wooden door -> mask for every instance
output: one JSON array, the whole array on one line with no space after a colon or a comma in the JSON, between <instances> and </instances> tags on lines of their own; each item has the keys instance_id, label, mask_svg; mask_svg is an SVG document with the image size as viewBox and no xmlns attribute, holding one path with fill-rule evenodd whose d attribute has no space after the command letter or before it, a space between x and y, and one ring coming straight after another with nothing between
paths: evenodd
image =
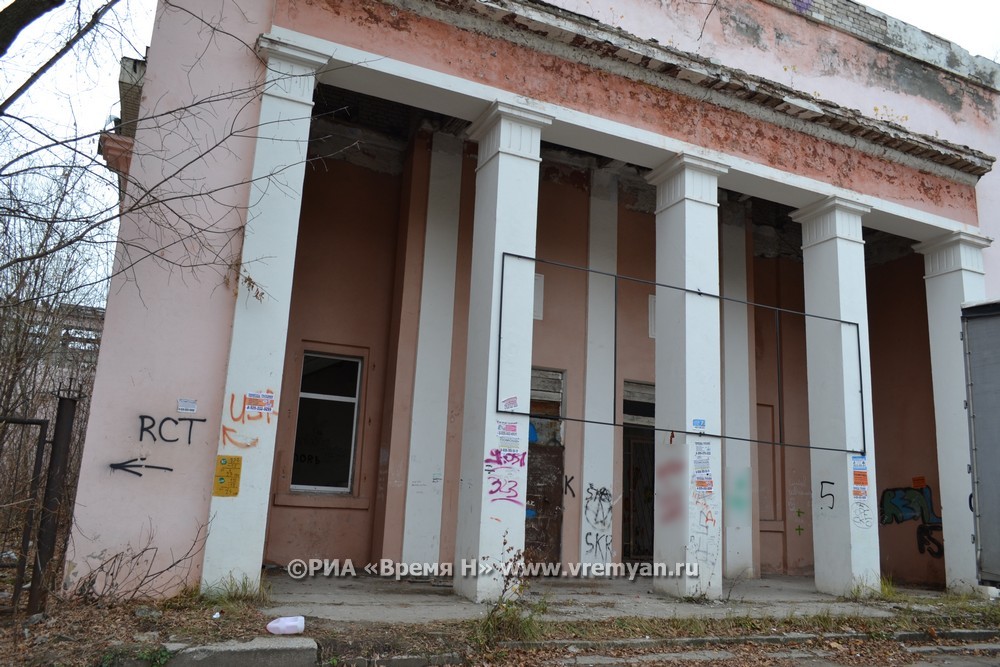
<instances>
[{"instance_id":1,"label":"wooden door","mask_svg":"<svg viewBox=\"0 0 1000 667\"><path fill-rule=\"evenodd\" d=\"M525 561L555 563L561 560L561 549L564 479L564 449L561 437L561 422L557 420L531 417L531 436L529 444L525 528ZM549 401L532 401L531 414L559 414L560 403Z\"/></svg>"},{"instance_id":2,"label":"wooden door","mask_svg":"<svg viewBox=\"0 0 1000 667\"><path fill-rule=\"evenodd\" d=\"M623 441L623 560L647 562L652 561L653 543L654 480L653 473L655 466L652 430L631 428L625 427Z\"/></svg>"}]
</instances>

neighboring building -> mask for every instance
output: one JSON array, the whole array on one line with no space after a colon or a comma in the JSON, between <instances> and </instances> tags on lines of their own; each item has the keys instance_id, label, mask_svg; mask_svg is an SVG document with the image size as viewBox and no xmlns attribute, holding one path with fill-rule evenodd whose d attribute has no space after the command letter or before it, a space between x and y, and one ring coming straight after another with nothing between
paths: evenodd
<instances>
[{"instance_id":1,"label":"neighboring building","mask_svg":"<svg viewBox=\"0 0 1000 667\"><path fill-rule=\"evenodd\" d=\"M447 2L247 0L239 8L213 0L160 3L134 136L119 135L115 160L129 174L128 203L154 194L164 204L123 217L119 268L130 266L112 281L68 564L69 586L110 555L154 541L159 566L189 549L208 523L208 540L172 584L258 579L262 564L312 558L441 562L502 557L504 541L535 561L700 563L699 578L657 578L658 592L719 597L723 578L781 573L814 576L818 590L843 595L886 574L898 582L965 588L977 583L960 317L962 304L1000 296L1000 251L988 247L1000 221L1000 182L991 167L1000 148L1000 65L847 0L726 0L713 6L683 0ZM497 578L455 576L456 592L479 600L496 594ZM141 457L150 468L130 475L109 465ZM158 252L133 266L137 246Z\"/></svg>"}]
</instances>

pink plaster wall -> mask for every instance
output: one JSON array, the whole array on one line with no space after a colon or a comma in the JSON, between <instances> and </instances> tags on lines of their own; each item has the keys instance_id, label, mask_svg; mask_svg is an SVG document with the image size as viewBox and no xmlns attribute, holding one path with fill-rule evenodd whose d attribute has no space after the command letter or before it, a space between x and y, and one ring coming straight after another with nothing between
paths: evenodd
<instances>
[{"instance_id":1,"label":"pink plaster wall","mask_svg":"<svg viewBox=\"0 0 1000 667\"><path fill-rule=\"evenodd\" d=\"M587 307L587 272L536 263L535 272L544 276L544 319L535 321L532 345L533 366L564 371L563 416L579 419L584 417ZM536 258L585 267L588 262L589 208L590 171L542 162L539 196ZM576 497L565 493L562 523L562 561L567 563L580 561L581 504L585 494L578 484ZM563 425L564 474L583 480L582 461L583 424L577 421L565 421Z\"/></svg>"},{"instance_id":2,"label":"pink plaster wall","mask_svg":"<svg viewBox=\"0 0 1000 667\"><path fill-rule=\"evenodd\" d=\"M622 424L624 419L621 393L625 381L655 383L654 339L649 337L649 320L648 297L656 292L653 285L619 279L617 309L617 335L616 422ZM649 281L655 281L655 219L653 214L636 210L633 192L620 187L618 213L618 245L617 272L620 276ZM623 478L623 430L617 427L615 435L614 477L613 498L622 498L624 493ZM613 505L613 540L615 554L623 555L623 505L619 502Z\"/></svg>"},{"instance_id":3,"label":"pink plaster wall","mask_svg":"<svg viewBox=\"0 0 1000 667\"><path fill-rule=\"evenodd\" d=\"M457 254L451 366L449 383L448 422L446 441L446 451L440 545L441 562L454 562L457 521L465 389L465 376L467 357L469 300L471 277L473 224L475 200L475 185L478 150L477 143L466 142L463 146Z\"/></svg>"},{"instance_id":4,"label":"pink plaster wall","mask_svg":"<svg viewBox=\"0 0 1000 667\"><path fill-rule=\"evenodd\" d=\"M654 367L655 340L649 337L649 317L648 298L655 293L655 286L644 282L629 281L623 278L633 278L643 281L655 281L655 219L652 213L637 211L631 207L630 192L624 191L620 194L618 214L618 274L623 277L618 285L618 372L620 376L619 387L624 380L648 383L655 382Z\"/></svg>"},{"instance_id":5,"label":"pink plaster wall","mask_svg":"<svg viewBox=\"0 0 1000 667\"><path fill-rule=\"evenodd\" d=\"M362 49L376 49L379 53L537 99L547 101L664 134L708 148L724 151L760 163L974 225L977 221L974 188L960 184L807 135L780 128L742 114L558 58L479 33L460 30L372 0L353 2L334 0L312 4L283 0L277 5L276 24ZM733 51L731 62L747 63L741 52ZM454 57L458 53L469 53L469 58Z\"/></svg>"},{"instance_id":6,"label":"pink plaster wall","mask_svg":"<svg viewBox=\"0 0 1000 667\"><path fill-rule=\"evenodd\" d=\"M289 492L296 417L295 406L285 405L278 427L274 490L276 495L270 511L265 561L283 564L294 558L351 558L356 565L378 557L380 540L373 540L373 525L378 511L377 482L379 470L389 350L401 187L400 177L374 172L337 160L315 162L307 169L292 297L284 386L298 388L302 349L328 351L327 346L348 346L342 352L367 354L366 381L363 410L363 426L359 432L356 492L351 495Z\"/></svg>"},{"instance_id":7,"label":"pink plaster wall","mask_svg":"<svg viewBox=\"0 0 1000 667\"><path fill-rule=\"evenodd\" d=\"M226 138L231 109L245 105L236 125L254 126L259 108L257 101L237 90L232 98L212 105L196 102L219 89L220 76L235 88L245 89L261 79L260 63L237 39L250 43L271 25L267 7L259 4L245 8L229 37L191 29L191 17L180 10L160 8L148 59L164 65L147 70L130 174L146 187L155 187L161 198L172 197L170 209L155 205L123 217L107 311L76 502L74 526L66 562L66 584L71 587L89 570L117 553L136 552L150 544L160 549L151 566L156 570L195 544L195 555L154 583L158 592L169 593L200 579L200 539L207 523L235 298L226 280L225 260L188 270L174 264L191 261L190 251L217 249L224 258L240 247L225 248L226 232L242 225L253 152L253 142ZM186 430L166 421L164 434L178 442L152 441L148 432L140 443L140 414L157 419L198 418L207 421L191 423L189 443ZM194 241L162 247L175 238L150 222L186 231L189 223L212 229L208 248ZM145 469L141 477L109 469L109 464L144 456L149 464L173 468L172 472ZM174 3L206 15L233 14L232 5L219 0ZM198 400L196 414L177 413L177 398ZM179 164L184 166L181 177L159 186L161 179L175 174ZM208 147L216 140L224 140L210 151ZM214 190L212 198L198 194ZM154 117L180 109L175 115ZM161 251L152 259L147 251Z\"/></svg>"},{"instance_id":8,"label":"pink plaster wall","mask_svg":"<svg viewBox=\"0 0 1000 667\"><path fill-rule=\"evenodd\" d=\"M1000 158L1000 133L995 130L1000 111L1000 93L960 79L941 70L885 50L833 28L808 20L801 15L755 0L729 0L711 5L687 0L619 0L595 3L588 0L552 0L551 4L622 29L642 39L657 39L660 43L697 54L780 83L880 119L892 121L916 132L969 146ZM995 170L981 179L976 189L979 225L987 236L1000 238L1000 174ZM1000 247L985 252L989 298L1000 298ZM942 212L960 221L977 224L976 220Z\"/></svg>"},{"instance_id":9,"label":"pink plaster wall","mask_svg":"<svg viewBox=\"0 0 1000 667\"><path fill-rule=\"evenodd\" d=\"M405 167L400 207L395 273L386 396L383 417L384 431L381 446L380 460L387 463L379 473L379 490L375 513L375 532L374 555L401 561L410 441L420 306L430 170L431 135L420 131L411 143Z\"/></svg>"},{"instance_id":10,"label":"pink plaster wall","mask_svg":"<svg viewBox=\"0 0 1000 667\"><path fill-rule=\"evenodd\" d=\"M887 489L917 488L921 481L931 489L934 513L941 518L939 481L925 291L923 287L923 257L911 255L888 263L869 267L866 272L869 304L869 326L871 334L872 388L879 502ZM879 538L883 573L897 583L944 586L946 549L943 558L934 557L937 549L919 550L917 536L920 519L879 526ZM939 541L943 541L940 531L931 534Z\"/></svg>"}]
</instances>

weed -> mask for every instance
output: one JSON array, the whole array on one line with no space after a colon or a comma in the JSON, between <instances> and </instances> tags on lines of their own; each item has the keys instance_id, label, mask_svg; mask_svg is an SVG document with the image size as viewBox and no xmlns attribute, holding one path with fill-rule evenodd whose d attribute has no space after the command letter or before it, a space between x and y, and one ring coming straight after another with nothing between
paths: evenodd
<instances>
[{"instance_id":1,"label":"weed","mask_svg":"<svg viewBox=\"0 0 1000 667\"><path fill-rule=\"evenodd\" d=\"M99 658L97 664L101 667L113 667L123 658L122 651L119 647L114 649L111 649L103 653Z\"/></svg>"},{"instance_id":2,"label":"weed","mask_svg":"<svg viewBox=\"0 0 1000 667\"><path fill-rule=\"evenodd\" d=\"M675 619L675 626L682 635L695 637L710 634L708 626L705 619L697 617L679 617Z\"/></svg>"},{"instance_id":3,"label":"weed","mask_svg":"<svg viewBox=\"0 0 1000 667\"><path fill-rule=\"evenodd\" d=\"M866 603L883 600L882 593L883 590L882 583L885 579L881 577L878 586L866 580L856 580L849 593L843 597L845 600L857 603Z\"/></svg>"},{"instance_id":4,"label":"weed","mask_svg":"<svg viewBox=\"0 0 1000 667\"><path fill-rule=\"evenodd\" d=\"M883 602L905 603L914 601L914 598L899 591L890 577L881 576L878 583L877 587L865 581L860 581L855 584L845 599L849 601L860 603Z\"/></svg>"},{"instance_id":5,"label":"weed","mask_svg":"<svg viewBox=\"0 0 1000 667\"><path fill-rule=\"evenodd\" d=\"M485 617L477 622L473 631L473 640L483 649L494 647L499 641L528 641L537 639L542 634L538 617L548 609L548 600L544 597L537 602L529 603L524 599L527 589L527 580L523 577L524 565L523 552L508 544L507 536L505 532L501 549L501 567L493 567L502 574L500 591L496 600L491 603Z\"/></svg>"},{"instance_id":6,"label":"weed","mask_svg":"<svg viewBox=\"0 0 1000 667\"><path fill-rule=\"evenodd\" d=\"M893 600L898 599L900 595L896 588L894 583L891 578L884 576L880 576L880 590L881 598L885 600Z\"/></svg>"},{"instance_id":7,"label":"weed","mask_svg":"<svg viewBox=\"0 0 1000 667\"><path fill-rule=\"evenodd\" d=\"M721 620L720 623L724 629L740 634L753 634L764 631L764 627L759 618L755 618L745 614L743 615L730 615Z\"/></svg>"},{"instance_id":8,"label":"weed","mask_svg":"<svg viewBox=\"0 0 1000 667\"><path fill-rule=\"evenodd\" d=\"M816 628L823 632L828 632L832 631L836 628L838 621L831 613L830 610L826 609L819 613L807 617L799 622L807 626L811 626Z\"/></svg>"},{"instance_id":9,"label":"weed","mask_svg":"<svg viewBox=\"0 0 1000 667\"><path fill-rule=\"evenodd\" d=\"M158 560L160 552L153 527L151 522L147 528L141 532L135 545L130 544L123 550L110 555L105 551L100 554L101 561L86 574L68 586L69 595L87 603L102 604L163 597L185 580L193 563L204 548L208 526L200 525L192 543L183 554L166 559Z\"/></svg>"},{"instance_id":10,"label":"weed","mask_svg":"<svg viewBox=\"0 0 1000 667\"><path fill-rule=\"evenodd\" d=\"M173 654L166 647L161 646L154 648L142 649L135 654L137 658L146 662L152 667L164 667L169 661Z\"/></svg>"},{"instance_id":11,"label":"weed","mask_svg":"<svg viewBox=\"0 0 1000 667\"><path fill-rule=\"evenodd\" d=\"M239 579L230 576L202 592L203 598L211 603L237 605L241 604L260 605L268 603L270 599L270 587L264 580L253 581L245 575Z\"/></svg>"}]
</instances>

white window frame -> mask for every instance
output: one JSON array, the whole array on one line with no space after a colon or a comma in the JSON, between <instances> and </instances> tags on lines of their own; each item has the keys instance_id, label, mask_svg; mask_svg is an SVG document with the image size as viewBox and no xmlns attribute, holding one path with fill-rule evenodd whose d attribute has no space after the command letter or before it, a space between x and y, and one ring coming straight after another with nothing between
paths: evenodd
<instances>
[{"instance_id":1,"label":"white window frame","mask_svg":"<svg viewBox=\"0 0 1000 667\"><path fill-rule=\"evenodd\" d=\"M307 485L290 483L290 492L315 492L337 494L349 494L353 492L355 465L358 447L358 430L361 402L362 374L365 369L365 358L344 355L309 351L304 351L302 366L298 375L300 387L306 359L310 356L354 362L357 366L356 384L353 397L314 393L299 391L299 403L296 412L296 423L292 441L292 456L291 477L294 477L298 423L298 416L302 398L335 402L350 403L354 404L354 417L352 423L352 442L347 487L333 486Z\"/></svg>"}]
</instances>

